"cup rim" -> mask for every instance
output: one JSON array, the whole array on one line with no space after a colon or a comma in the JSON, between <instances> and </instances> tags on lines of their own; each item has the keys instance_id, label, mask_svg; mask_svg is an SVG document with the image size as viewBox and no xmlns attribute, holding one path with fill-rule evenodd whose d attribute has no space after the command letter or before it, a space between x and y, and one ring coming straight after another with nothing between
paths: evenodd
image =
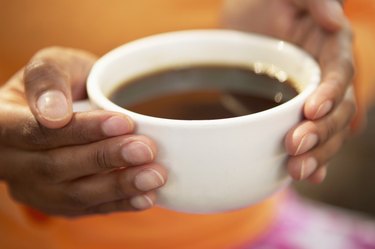
<instances>
[{"instance_id":1,"label":"cup rim","mask_svg":"<svg viewBox=\"0 0 375 249\"><path fill-rule=\"evenodd\" d=\"M126 43L110 51L97 60L90 72L87 81L87 91L90 101L100 108L125 114L132 117L138 121L149 123L159 124L175 126L176 125L205 126L209 126L219 124L226 124L231 125L234 123L250 122L253 120L263 119L288 109L292 106L306 100L309 95L314 91L320 82L321 73L320 68L316 61L309 54L298 47L288 42L259 34L225 29L194 29L188 30L168 32L149 36ZM263 42L283 45L305 57L311 67L312 75L310 81L307 85L298 95L284 103L274 107L259 112L241 116L220 119L198 120L190 120L172 119L150 116L130 111L112 102L101 90L96 76L101 73L109 62L123 54L127 50L136 49L142 46L147 46L151 41L156 42L162 42L169 38L182 38L191 36L191 35L203 37L213 35L220 35L224 37L231 36L236 36L239 38L251 38L259 39Z\"/></svg>"}]
</instances>

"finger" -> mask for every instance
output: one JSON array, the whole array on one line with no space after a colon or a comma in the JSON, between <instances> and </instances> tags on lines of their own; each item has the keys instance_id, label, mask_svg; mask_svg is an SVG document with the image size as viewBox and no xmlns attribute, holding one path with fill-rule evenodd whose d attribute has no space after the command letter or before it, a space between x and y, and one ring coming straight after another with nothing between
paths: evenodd
<instances>
[{"instance_id":1,"label":"finger","mask_svg":"<svg viewBox=\"0 0 375 249\"><path fill-rule=\"evenodd\" d=\"M0 113L0 117L7 117L0 119L4 121L2 129L1 143L7 145L30 150L40 150L57 148L62 146L81 145L101 140L107 138L131 133L134 129L134 123L127 116L118 113L103 111L96 111L81 113L74 113L70 123L60 129L51 129L40 126L27 110L9 110L9 112L4 112Z\"/></svg>"},{"instance_id":2,"label":"finger","mask_svg":"<svg viewBox=\"0 0 375 249\"><path fill-rule=\"evenodd\" d=\"M165 169L159 165L155 164L150 164L142 166L129 168L122 170L114 171L107 174L99 174L83 178L67 183L64 188L65 193L66 193L64 202L78 209L84 209L106 203L130 198L141 195L159 188L165 184L167 177L167 173Z\"/></svg>"},{"instance_id":3,"label":"finger","mask_svg":"<svg viewBox=\"0 0 375 249\"><path fill-rule=\"evenodd\" d=\"M341 147L347 135L348 129L346 129L341 132L337 134L324 144L323 144L311 151L302 155L298 156L294 156L290 157L287 163L287 168L289 173L293 179L298 180L302 180L306 179L312 175L319 167L326 164L336 153Z\"/></svg>"},{"instance_id":4,"label":"finger","mask_svg":"<svg viewBox=\"0 0 375 249\"><path fill-rule=\"evenodd\" d=\"M322 183L326 177L327 173L327 166L325 165L323 166L322 166L313 173L308 179L311 183L318 184Z\"/></svg>"},{"instance_id":5,"label":"finger","mask_svg":"<svg viewBox=\"0 0 375 249\"><path fill-rule=\"evenodd\" d=\"M96 206L91 206L87 208L83 208L78 205L76 201L72 201L70 205L62 204L57 201L51 204L51 201L40 203L21 202L27 205L32 205L36 209L41 211L42 213L50 215L66 217L76 217L84 215L103 214L107 214L115 212L134 211L139 211L151 208L155 205L157 197L155 192L151 191L152 192L145 193L132 197L128 199L123 199L105 203L100 204Z\"/></svg>"},{"instance_id":6,"label":"finger","mask_svg":"<svg viewBox=\"0 0 375 249\"><path fill-rule=\"evenodd\" d=\"M313 28L314 26L314 22L310 16L308 15L302 15L297 24L293 29L291 37L291 42L300 46L302 46L305 42L308 37L308 35Z\"/></svg>"},{"instance_id":7,"label":"finger","mask_svg":"<svg viewBox=\"0 0 375 249\"><path fill-rule=\"evenodd\" d=\"M329 31L338 31L342 26L342 22L344 18L343 8L341 2L337 0L293 0L291 1L300 8L309 12L317 23L318 23L325 29Z\"/></svg>"},{"instance_id":8,"label":"finger","mask_svg":"<svg viewBox=\"0 0 375 249\"><path fill-rule=\"evenodd\" d=\"M106 214L114 212L127 211L138 211L145 210L151 208L155 205L156 199L156 194L153 192L149 192L151 193L144 194L137 196L134 197L129 200L120 200L102 204L95 207L91 207L86 210L85 213L88 214Z\"/></svg>"},{"instance_id":9,"label":"finger","mask_svg":"<svg viewBox=\"0 0 375 249\"><path fill-rule=\"evenodd\" d=\"M342 28L342 23L344 19L344 15L342 6L340 1L334 0L308 0L308 7L312 15L316 21L326 29L330 31L336 31Z\"/></svg>"},{"instance_id":10,"label":"finger","mask_svg":"<svg viewBox=\"0 0 375 249\"><path fill-rule=\"evenodd\" d=\"M318 27L314 27L308 33L304 33L306 38L301 46L306 51L315 58L319 58L318 57L321 52L322 46L324 39L325 34L322 30L322 29Z\"/></svg>"},{"instance_id":11,"label":"finger","mask_svg":"<svg viewBox=\"0 0 375 249\"><path fill-rule=\"evenodd\" d=\"M58 183L75 179L99 173L103 173L122 168L146 164L152 162L155 158L157 151L156 147L153 141L147 137L136 135L126 135L108 139L87 145L76 146L60 148L48 151L40 155L35 166L33 174L37 175L45 181L49 183Z\"/></svg>"},{"instance_id":12,"label":"finger","mask_svg":"<svg viewBox=\"0 0 375 249\"><path fill-rule=\"evenodd\" d=\"M354 68L351 44L352 40L351 31L344 31L330 36L324 44L319 57L320 63L322 70L322 82L314 93L308 99L304 107L304 112L307 119L313 120L318 119L324 116L337 106L342 100L346 92L352 81L354 74Z\"/></svg>"},{"instance_id":13,"label":"finger","mask_svg":"<svg viewBox=\"0 0 375 249\"><path fill-rule=\"evenodd\" d=\"M58 214L66 216L73 216L80 215L88 209L93 208L94 210L98 206L105 206L108 213L117 210L113 210L114 204L123 203L121 209L116 211L143 209L148 208L145 204L152 206L155 200L155 196L151 192L159 188L165 184L167 177L166 169L159 165L155 164L150 164L139 167L135 167L103 174L92 176L61 184L45 185L35 184L32 190L19 188L20 184L15 185L13 181L10 182L10 190L12 197L18 201L32 206L49 214ZM145 196L150 195L150 200L146 199L146 203L141 199Z\"/></svg>"},{"instance_id":14,"label":"finger","mask_svg":"<svg viewBox=\"0 0 375 249\"><path fill-rule=\"evenodd\" d=\"M343 130L348 128L355 113L355 103L351 100L345 100L333 113L317 121L306 121L299 125L288 133L285 140L285 144L287 152L291 155L300 155L307 152L312 149L319 144L324 144L336 134Z\"/></svg>"},{"instance_id":15,"label":"finger","mask_svg":"<svg viewBox=\"0 0 375 249\"><path fill-rule=\"evenodd\" d=\"M66 125L70 120L72 116L72 99L79 97L83 97L86 79L89 71L95 60L95 57L89 53L77 50L53 47L42 50L35 55L27 65L24 72L24 80L26 97L31 111L38 121L44 126L50 128L60 128Z\"/></svg>"}]
</instances>

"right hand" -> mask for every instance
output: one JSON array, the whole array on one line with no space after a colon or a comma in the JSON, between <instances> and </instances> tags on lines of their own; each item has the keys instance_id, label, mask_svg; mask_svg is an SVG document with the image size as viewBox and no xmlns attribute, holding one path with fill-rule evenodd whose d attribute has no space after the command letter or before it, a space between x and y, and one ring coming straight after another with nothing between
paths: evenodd
<instances>
[{"instance_id":1,"label":"right hand","mask_svg":"<svg viewBox=\"0 0 375 249\"><path fill-rule=\"evenodd\" d=\"M227 28L237 29L248 32L255 32L285 40L299 46L315 58L320 65L322 76L320 85L306 101L303 109L304 119L289 131L285 139L285 148L289 155L287 166L288 172L294 180L308 180L313 183L319 183L324 180L329 162L336 154L342 146L350 131L352 120L355 114L356 104L351 91L354 73L354 58L352 52L352 30L349 22L343 14L342 0L226 0L223 15L223 25Z\"/></svg>"},{"instance_id":2,"label":"right hand","mask_svg":"<svg viewBox=\"0 0 375 249\"><path fill-rule=\"evenodd\" d=\"M72 113L72 101L86 98L85 83L89 71L96 58L90 54L79 50L56 48L48 48L37 53L28 64L7 82L0 90L0 179L6 181L13 197L17 200L48 214L73 216L121 211L143 210L152 207L156 200L155 190L163 185L167 179L167 173L165 168L153 162L157 152L155 143L147 137L133 134L134 124L130 118L121 114L101 110L79 113Z\"/></svg>"}]
</instances>

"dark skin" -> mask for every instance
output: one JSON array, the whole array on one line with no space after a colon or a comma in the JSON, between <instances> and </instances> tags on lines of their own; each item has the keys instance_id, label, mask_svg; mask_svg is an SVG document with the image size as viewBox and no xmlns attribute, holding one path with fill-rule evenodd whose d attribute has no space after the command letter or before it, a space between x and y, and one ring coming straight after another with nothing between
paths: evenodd
<instances>
[{"instance_id":1,"label":"dark skin","mask_svg":"<svg viewBox=\"0 0 375 249\"><path fill-rule=\"evenodd\" d=\"M85 83L89 71L96 59L92 54L78 50L54 47L42 50L33 57L30 62L5 84L0 90L0 179L7 183L11 193L15 199L48 214L67 216L76 216L123 211L143 210L153 207L157 197L155 191L167 182L167 170L157 163L157 144L149 138L134 133L135 124L131 119L121 114L100 110L88 112L72 113L72 101L86 98ZM306 103L304 111L305 119L288 133L285 140L286 149L290 155L288 166L289 173L295 180L308 179L313 182L321 182L325 176L326 164L339 148L346 137L350 121L354 114L355 105L349 94L345 95L350 85L353 74L353 63L351 53L351 31L343 16L338 20L329 20L327 13L322 15L312 0L232 0L225 5L224 18L224 26L250 31L254 31L286 39L302 47L318 59L323 72L322 83ZM285 20L283 28L275 28L278 24L277 16ZM250 17L257 18L257 22L251 22ZM314 139L308 139L307 134L312 134ZM336 0L318 0L321 3ZM315 163L315 167L310 167L312 159ZM293 34L287 33L293 29Z\"/></svg>"},{"instance_id":2,"label":"dark skin","mask_svg":"<svg viewBox=\"0 0 375 249\"><path fill-rule=\"evenodd\" d=\"M28 107L28 103L35 103L37 96L48 91L52 83L55 91L59 89L70 101L86 97L84 85L88 72L96 58L90 54L82 51L59 48L49 48L38 52L25 68L19 72L0 90L2 111L0 113L1 126L0 147L1 159L0 175L9 185L11 193L16 199L49 214L58 214L68 216L125 211L141 210L152 207L156 199L155 190L164 184L167 178L167 172L163 167L153 162L157 152L155 143L151 139L133 133L135 124L126 116L116 113L101 111L74 113L70 111L68 115L56 120L45 116L37 109L36 105Z\"/></svg>"}]
</instances>

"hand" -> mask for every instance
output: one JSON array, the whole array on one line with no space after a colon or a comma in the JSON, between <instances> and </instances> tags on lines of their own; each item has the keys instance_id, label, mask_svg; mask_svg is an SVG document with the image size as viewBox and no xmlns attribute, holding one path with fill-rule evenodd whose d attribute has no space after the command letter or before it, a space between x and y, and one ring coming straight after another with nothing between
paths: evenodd
<instances>
[{"instance_id":1,"label":"hand","mask_svg":"<svg viewBox=\"0 0 375 249\"><path fill-rule=\"evenodd\" d=\"M304 115L305 119L288 133L285 140L285 145L290 157L287 164L290 175L297 180L308 179L312 182L319 183L326 177L326 165L340 148L347 135L350 128L350 124L355 112L355 102L351 92L351 85L354 72L352 49L352 32L349 24L344 15L339 1L333 0L228 0L225 5L223 23L225 27L264 34L288 41L301 47L314 56L321 66L322 74L321 84L318 88L306 102L304 108Z\"/></svg>"},{"instance_id":2,"label":"hand","mask_svg":"<svg viewBox=\"0 0 375 249\"><path fill-rule=\"evenodd\" d=\"M155 190L163 185L167 178L167 171L160 165L153 163L157 152L154 142L146 137L132 134L135 125L129 118L121 114L103 111L96 111L81 113L72 113L72 101L85 98L85 80L96 57L82 51L59 48L49 48L38 52L23 70L19 72L0 89L0 179L6 181L14 198L43 212L50 214L69 216L147 209L154 205L156 198Z\"/></svg>"}]
</instances>

